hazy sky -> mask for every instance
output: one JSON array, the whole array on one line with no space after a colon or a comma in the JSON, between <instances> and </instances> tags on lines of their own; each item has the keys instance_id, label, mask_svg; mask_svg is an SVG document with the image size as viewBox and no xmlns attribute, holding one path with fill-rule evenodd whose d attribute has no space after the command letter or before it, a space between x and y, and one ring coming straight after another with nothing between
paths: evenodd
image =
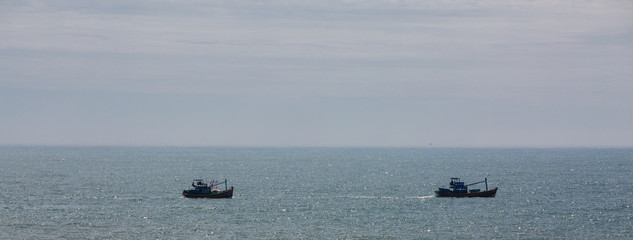
<instances>
[{"instance_id":1,"label":"hazy sky","mask_svg":"<svg viewBox=\"0 0 633 240\"><path fill-rule=\"evenodd\" d=\"M633 146L633 0L434 1L286 0L221 1L131 0L97 1L74 0L8 1L0 1L0 144L91 145L178 145L261 146L429 146L578 146Z\"/></svg>"}]
</instances>

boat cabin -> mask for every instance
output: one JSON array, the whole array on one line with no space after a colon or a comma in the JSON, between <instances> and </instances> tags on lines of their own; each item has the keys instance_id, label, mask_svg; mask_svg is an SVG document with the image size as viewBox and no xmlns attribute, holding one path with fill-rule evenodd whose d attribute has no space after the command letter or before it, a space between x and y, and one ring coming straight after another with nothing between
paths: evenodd
<instances>
[{"instance_id":1,"label":"boat cabin","mask_svg":"<svg viewBox=\"0 0 633 240\"><path fill-rule=\"evenodd\" d=\"M453 192L460 192L467 193L468 191L468 186L464 184L465 183L461 181L460 178L451 178L451 183L450 181L449 185Z\"/></svg>"},{"instance_id":2,"label":"boat cabin","mask_svg":"<svg viewBox=\"0 0 633 240\"><path fill-rule=\"evenodd\" d=\"M192 186L195 188L208 187L208 186L204 181L203 179L194 179L192 183Z\"/></svg>"}]
</instances>

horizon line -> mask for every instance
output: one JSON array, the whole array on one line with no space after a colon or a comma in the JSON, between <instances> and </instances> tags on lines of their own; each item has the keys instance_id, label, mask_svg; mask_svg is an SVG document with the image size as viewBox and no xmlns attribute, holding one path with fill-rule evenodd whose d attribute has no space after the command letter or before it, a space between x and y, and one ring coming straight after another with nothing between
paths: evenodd
<instances>
[{"instance_id":1,"label":"horizon line","mask_svg":"<svg viewBox=\"0 0 633 240\"><path fill-rule=\"evenodd\" d=\"M191 145L147 144L123 144L119 145L113 144L0 144L0 147L84 147L88 148L93 147L124 147L175 148L404 148L427 149L475 149L561 149L565 148L570 149L592 148L597 149L620 148L633 148L633 145L443 145L439 146L433 145Z\"/></svg>"}]
</instances>

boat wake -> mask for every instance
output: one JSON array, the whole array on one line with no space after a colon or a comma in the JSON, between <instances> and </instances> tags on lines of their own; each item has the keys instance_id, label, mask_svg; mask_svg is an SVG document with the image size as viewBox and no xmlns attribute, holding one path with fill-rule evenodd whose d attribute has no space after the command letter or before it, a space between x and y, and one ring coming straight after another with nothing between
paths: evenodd
<instances>
[{"instance_id":1,"label":"boat wake","mask_svg":"<svg viewBox=\"0 0 633 240\"><path fill-rule=\"evenodd\" d=\"M338 196L339 198L343 198L360 199L394 199L398 197L388 196Z\"/></svg>"},{"instance_id":2,"label":"boat wake","mask_svg":"<svg viewBox=\"0 0 633 240\"><path fill-rule=\"evenodd\" d=\"M429 195L427 196L418 196L404 197L384 196L337 196L340 198L362 199L425 199L434 198L437 196L433 195Z\"/></svg>"},{"instance_id":3,"label":"boat wake","mask_svg":"<svg viewBox=\"0 0 633 240\"><path fill-rule=\"evenodd\" d=\"M437 196L433 195L429 195L427 196L421 196L415 197L419 199L425 199L434 198Z\"/></svg>"}]
</instances>

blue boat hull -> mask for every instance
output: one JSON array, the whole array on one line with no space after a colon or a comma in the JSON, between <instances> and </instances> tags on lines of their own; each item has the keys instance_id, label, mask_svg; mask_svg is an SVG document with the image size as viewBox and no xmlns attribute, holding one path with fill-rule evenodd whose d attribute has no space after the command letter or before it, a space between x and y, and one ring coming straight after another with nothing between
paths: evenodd
<instances>
[{"instance_id":1,"label":"blue boat hull","mask_svg":"<svg viewBox=\"0 0 633 240\"><path fill-rule=\"evenodd\" d=\"M184 197L191 198L232 198L233 194L233 187L223 191L217 192L202 192L195 190L184 190L182 194L183 194Z\"/></svg>"},{"instance_id":2,"label":"blue boat hull","mask_svg":"<svg viewBox=\"0 0 633 240\"><path fill-rule=\"evenodd\" d=\"M478 192L463 192L445 191L449 189L442 189L439 191L435 191L437 197L495 197L498 188L495 188L490 190Z\"/></svg>"}]
</instances>

